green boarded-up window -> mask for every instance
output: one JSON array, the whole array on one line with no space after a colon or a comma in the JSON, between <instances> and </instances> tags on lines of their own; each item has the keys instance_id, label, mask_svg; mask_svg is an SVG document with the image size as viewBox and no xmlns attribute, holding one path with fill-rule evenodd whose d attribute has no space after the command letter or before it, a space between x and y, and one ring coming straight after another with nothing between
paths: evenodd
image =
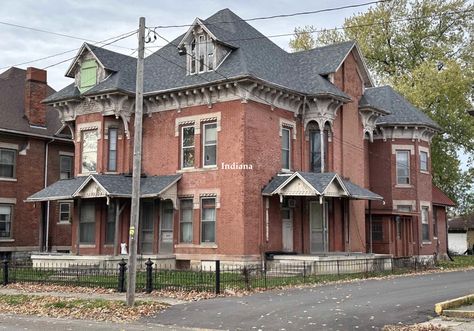
<instances>
[{"instance_id":1,"label":"green boarded-up window","mask_svg":"<svg viewBox=\"0 0 474 331\"><path fill-rule=\"evenodd\" d=\"M95 60L87 60L82 63L80 77L80 91L82 92L86 90L95 85L96 85L97 81L97 64Z\"/></svg>"}]
</instances>

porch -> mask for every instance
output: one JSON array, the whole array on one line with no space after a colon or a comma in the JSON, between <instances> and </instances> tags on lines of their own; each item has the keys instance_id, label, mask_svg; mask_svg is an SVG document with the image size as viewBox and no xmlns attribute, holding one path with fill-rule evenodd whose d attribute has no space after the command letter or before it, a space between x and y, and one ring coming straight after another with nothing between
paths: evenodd
<instances>
[{"instance_id":1,"label":"porch","mask_svg":"<svg viewBox=\"0 0 474 331\"><path fill-rule=\"evenodd\" d=\"M262 191L264 202L264 230L266 251L277 251L298 253L303 255L289 257L285 254L285 259L304 259L310 256L309 261L319 260L326 256L359 256L356 252L360 254L372 252L372 242L366 243L366 211L371 221L371 200L382 200L382 197L347 180L343 179L336 173L312 173L296 172L291 174L276 174Z\"/></svg>"}]
</instances>

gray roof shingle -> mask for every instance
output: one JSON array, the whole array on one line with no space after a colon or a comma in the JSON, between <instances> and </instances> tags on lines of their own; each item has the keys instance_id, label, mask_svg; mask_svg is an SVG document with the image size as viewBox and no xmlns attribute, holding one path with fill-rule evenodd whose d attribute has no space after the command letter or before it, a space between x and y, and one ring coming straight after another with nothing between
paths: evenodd
<instances>
[{"instance_id":1,"label":"gray roof shingle","mask_svg":"<svg viewBox=\"0 0 474 331\"><path fill-rule=\"evenodd\" d=\"M72 179L64 180L60 180L27 198L28 201L42 201L68 199L73 198L73 194L86 182L94 179L107 191L107 195L114 197L131 197L132 191L132 177L127 175L104 175L94 174L94 175L79 177ZM141 178L141 195L142 197L159 195L166 188L181 178L181 175L152 176Z\"/></svg>"},{"instance_id":2,"label":"gray roof shingle","mask_svg":"<svg viewBox=\"0 0 474 331\"><path fill-rule=\"evenodd\" d=\"M333 172L320 173L304 172L296 172L300 175L315 189L319 192L323 192L334 179L338 175ZM382 200L383 197L348 180L342 178L342 182L348 192L348 198L351 199L378 200ZM264 195L270 195L289 178L289 175L278 175L273 177L269 183L263 188L262 193Z\"/></svg>"},{"instance_id":3,"label":"gray roof shingle","mask_svg":"<svg viewBox=\"0 0 474 331\"><path fill-rule=\"evenodd\" d=\"M185 34L180 36L145 59L144 82L144 90L147 94L196 86L233 79L248 77L262 80L296 92L312 95L330 95L340 98L350 100L348 96L334 85L313 70L308 70L314 65L301 60L303 55L296 53L288 53L279 47L250 25L227 8L216 13L202 22L216 37L221 43L231 45L235 48L216 71L192 75L186 75L186 56L179 56L177 46ZM121 59L119 66L114 57L112 66L118 71L83 94L88 95L118 90L123 92L134 93L135 89L136 63L126 58ZM100 53L104 58L115 52L107 50L101 53L100 47L94 46L94 54ZM45 101L50 102L57 100L56 96L52 96Z\"/></svg>"},{"instance_id":4,"label":"gray roof shingle","mask_svg":"<svg viewBox=\"0 0 474 331\"><path fill-rule=\"evenodd\" d=\"M438 130L440 129L439 125L424 113L415 107L402 96L393 90L393 88L389 86L384 86L380 87L375 87L366 89L363 98L361 98L359 105L361 107L372 107L386 111L388 114L378 118L377 125L424 125Z\"/></svg>"},{"instance_id":5,"label":"gray roof shingle","mask_svg":"<svg viewBox=\"0 0 474 331\"><path fill-rule=\"evenodd\" d=\"M59 114L54 108L47 106L46 119L46 125L44 129L30 126L29 122L25 116L24 107L26 70L13 67L0 74L0 129L10 130L33 134L48 136L53 136L60 129L62 125L59 119ZM56 93L52 88L48 86L47 93L51 94Z\"/></svg>"}]
</instances>

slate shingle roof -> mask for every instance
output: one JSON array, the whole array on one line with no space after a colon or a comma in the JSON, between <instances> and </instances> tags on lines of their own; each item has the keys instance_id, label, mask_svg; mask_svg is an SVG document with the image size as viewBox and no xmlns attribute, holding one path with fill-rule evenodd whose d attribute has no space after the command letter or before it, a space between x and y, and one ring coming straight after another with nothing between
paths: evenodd
<instances>
[{"instance_id":1,"label":"slate shingle roof","mask_svg":"<svg viewBox=\"0 0 474 331\"><path fill-rule=\"evenodd\" d=\"M390 114L382 116L376 121L377 125L425 125L438 130L440 129L439 125L425 114L410 103L402 96L393 90L393 88L389 86L384 86L380 87L375 87L366 89L363 98L361 98L359 105L361 107L368 106L383 110Z\"/></svg>"},{"instance_id":2,"label":"slate shingle roof","mask_svg":"<svg viewBox=\"0 0 474 331\"><path fill-rule=\"evenodd\" d=\"M314 64L301 60L305 57L298 53L288 53L279 47L254 28L228 9L223 9L202 22L217 37L219 42L231 45L235 48L216 71L192 75L186 75L186 56L178 55L177 46L185 34L179 36L170 43L145 59L144 82L144 92L148 94L194 86L205 85L210 83L246 77L255 78L297 92L313 95L328 94L343 99L350 99L347 95L327 80L310 70ZM110 66L120 70L83 94L89 95L116 90L133 94L135 89L136 62L126 58L119 59L120 65L117 65L117 57L114 56ZM91 46L98 57L106 57L114 52L102 49L96 46ZM51 102L64 99L66 94L74 91L68 91L48 98L45 102ZM346 49L347 45L344 45L341 49ZM331 65L338 67L339 63Z\"/></svg>"},{"instance_id":3,"label":"slate shingle roof","mask_svg":"<svg viewBox=\"0 0 474 331\"><path fill-rule=\"evenodd\" d=\"M0 129L10 130L33 134L48 136L53 136L62 126L57 112L54 108L47 106L46 121L46 126L43 130L42 128L31 127L25 115L24 108L26 70L13 67L0 74ZM47 93L51 94L56 93L52 88L48 86Z\"/></svg>"},{"instance_id":4,"label":"slate shingle roof","mask_svg":"<svg viewBox=\"0 0 474 331\"><path fill-rule=\"evenodd\" d=\"M124 175L107 175L93 174L95 175L86 176L65 180L60 180L40 191L27 198L28 201L41 201L67 199L73 198L73 195L86 181L95 180L106 190L108 195L112 197L131 197L132 191L132 177ZM151 196L155 196L159 194L166 188L181 178L181 175L169 175L165 176L153 176L141 178L141 197Z\"/></svg>"},{"instance_id":5,"label":"slate shingle roof","mask_svg":"<svg viewBox=\"0 0 474 331\"><path fill-rule=\"evenodd\" d=\"M324 192L327 187L335 178L338 174L331 172L322 173L302 172L296 172L302 177L315 189L319 192ZM377 200L381 200L384 198L379 195L355 184L348 180L342 178L342 182L349 194L348 198L356 199ZM262 195L270 195L291 176L289 175L275 175L270 181L262 190Z\"/></svg>"}]
</instances>

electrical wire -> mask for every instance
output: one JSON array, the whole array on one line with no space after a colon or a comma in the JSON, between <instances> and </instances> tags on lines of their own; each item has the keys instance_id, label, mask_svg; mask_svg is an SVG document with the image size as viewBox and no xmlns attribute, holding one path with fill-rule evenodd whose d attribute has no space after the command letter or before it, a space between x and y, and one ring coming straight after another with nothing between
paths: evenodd
<instances>
[{"instance_id":1,"label":"electrical wire","mask_svg":"<svg viewBox=\"0 0 474 331\"><path fill-rule=\"evenodd\" d=\"M79 47L62 52L43 57L36 59L23 62L11 65L0 67L0 70L7 69L7 68L19 66L32 63L37 62L56 57L62 55L77 51L81 48ZM107 42L108 41L122 36L127 35L132 32L136 32L138 30L133 30L117 36L115 36L95 43L97 43L102 44Z\"/></svg>"},{"instance_id":2,"label":"electrical wire","mask_svg":"<svg viewBox=\"0 0 474 331\"><path fill-rule=\"evenodd\" d=\"M231 23L240 22L247 22L261 20L267 20L279 18L283 18L314 14L334 11L365 6L373 4L389 2L393 0L377 0L379 1L374 1L358 4L349 5L337 7L333 7L322 9L310 11L306 11L287 14L283 14L267 16L256 17L252 18L235 20L229 21L220 21L209 23L205 23L210 25ZM189 27L193 24L181 24L179 25L161 25L153 27L159 29L175 28L184 27Z\"/></svg>"}]
</instances>

